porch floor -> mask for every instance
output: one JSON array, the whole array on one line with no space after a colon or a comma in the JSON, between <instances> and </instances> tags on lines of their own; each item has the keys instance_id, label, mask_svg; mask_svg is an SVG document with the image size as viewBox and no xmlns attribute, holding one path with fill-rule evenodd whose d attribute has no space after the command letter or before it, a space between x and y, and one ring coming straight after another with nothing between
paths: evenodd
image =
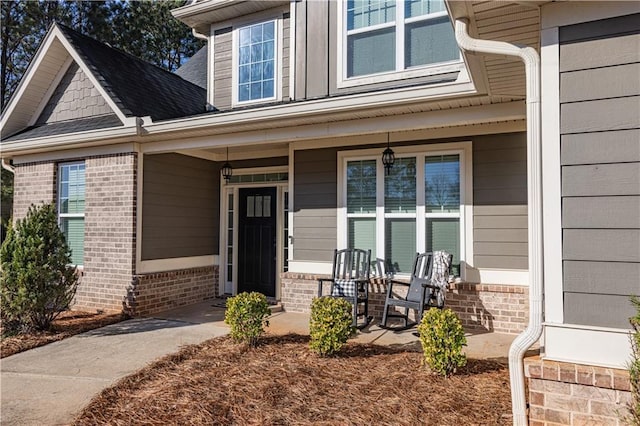
<instances>
[{"instance_id":1,"label":"porch floor","mask_svg":"<svg viewBox=\"0 0 640 426\"><path fill-rule=\"evenodd\" d=\"M484 359L492 359L507 363L509 347L517 335L490 332L478 333L472 333L466 332L467 344L465 351L469 358ZM195 324L213 323L217 326L226 327L224 323L224 306L219 299L214 299L152 315L154 318L187 322ZM415 347L415 350L420 350L420 344L418 338L413 334L417 328L396 332L380 328L375 319L371 325L358 332L351 341L362 343L370 343L391 346ZM265 330L269 333L280 334L294 333L309 335L309 314L285 312L278 306L272 306L272 314L269 318L269 327ZM529 355L535 355L539 351L533 350Z\"/></svg>"}]
</instances>

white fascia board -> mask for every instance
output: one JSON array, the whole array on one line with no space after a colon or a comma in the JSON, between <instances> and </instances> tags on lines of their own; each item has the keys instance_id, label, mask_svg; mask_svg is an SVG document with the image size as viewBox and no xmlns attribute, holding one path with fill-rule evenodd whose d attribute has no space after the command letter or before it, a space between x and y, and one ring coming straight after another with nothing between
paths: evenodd
<instances>
[{"instance_id":1,"label":"white fascia board","mask_svg":"<svg viewBox=\"0 0 640 426\"><path fill-rule=\"evenodd\" d=\"M17 87L0 119L0 129L4 129L7 122L8 121L28 86L36 73L41 62L56 37L53 31L47 35L35 54Z\"/></svg>"},{"instance_id":2,"label":"white fascia board","mask_svg":"<svg viewBox=\"0 0 640 426\"><path fill-rule=\"evenodd\" d=\"M402 104L409 102L427 102L447 98L477 94L472 83L464 83L445 84L419 89L412 87L382 92L358 94L340 97L307 101L298 103L276 105L244 111L230 111L223 114L216 114L179 119L154 123L144 127L148 135L187 129L196 130L214 126L237 125L269 120L283 120L308 116L344 112L365 108L369 109Z\"/></svg>"},{"instance_id":3,"label":"white fascia board","mask_svg":"<svg viewBox=\"0 0 640 426\"><path fill-rule=\"evenodd\" d=\"M31 154L42 152L93 146L102 144L107 139L111 145L119 142L130 141L138 136L138 128L135 126L124 126L122 127L98 129L89 131L57 135L31 139L19 140L8 142L3 142L0 144L3 157L8 157Z\"/></svg>"},{"instance_id":4,"label":"white fascia board","mask_svg":"<svg viewBox=\"0 0 640 426\"><path fill-rule=\"evenodd\" d=\"M159 152L169 152L179 149L203 149L218 146L262 144L267 143L300 141L314 139L331 138L355 135L369 134L455 126L465 126L497 121L519 121L525 118L525 102L517 101L505 103L417 113L386 117L379 117L364 119L356 119L318 124L287 126L285 117L280 120L282 128L269 129L254 131L242 132L240 123L234 127L234 133L225 133L189 139L185 136L175 138L171 140L145 143L142 148L145 153Z\"/></svg>"},{"instance_id":5,"label":"white fascia board","mask_svg":"<svg viewBox=\"0 0 640 426\"><path fill-rule=\"evenodd\" d=\"M127 142L110 145L105 145L101 144L97 146L65 150L49 151L33 154L14 156L12 157L14 165L38 162L46 162L66 160L73 158L84 158L92 156L99 156L121 154L134 152L138 152L139 148L137 143Z\"/></svg>"},{"instance_id":6,"label":"white fascia board","mask_svg":"<svg viewBox=\"0 0 640 426\"><path fill-rule=\"evenodd\" d=\"M584 326L565 324L558 324L544 323L544 350L543 359L588 365L626 369L631 356L630 330Z\"/></svg>"}]
</instances>

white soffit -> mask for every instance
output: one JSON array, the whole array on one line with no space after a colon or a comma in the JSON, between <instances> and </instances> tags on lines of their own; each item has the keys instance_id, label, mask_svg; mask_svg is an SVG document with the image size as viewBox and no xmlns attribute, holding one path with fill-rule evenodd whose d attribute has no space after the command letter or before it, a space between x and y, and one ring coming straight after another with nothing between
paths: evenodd
<instances>
[{"instance_id":1,"label":"white soffit","mask_svg":"<svg viewBox=\"0 0 640 426\"><path fill-rule=\"evenodd\" d=\"M479 39L501 41L530 46L540 51L540 5L547 2L534 1L528 2L487 1L465 2L450 1L449 4L453 15L453 19L465 16L470 19L470 33ZM495 56L481 56L483 64L482 69L482 75L473 74L474 81L479 80L486 82L489 95L517 97L523 99L525 95L525 75L524 68L521 62L512 58L503 58Z\"/></svg>"}]
</instances>

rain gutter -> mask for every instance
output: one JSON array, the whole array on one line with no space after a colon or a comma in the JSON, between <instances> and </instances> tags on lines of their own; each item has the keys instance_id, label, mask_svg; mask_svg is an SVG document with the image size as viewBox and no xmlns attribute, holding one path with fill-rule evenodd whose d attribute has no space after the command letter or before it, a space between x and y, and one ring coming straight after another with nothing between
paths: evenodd
<instances>
[{"instance_id":1,"label":"rain gutter","mask_svg":"<svg viewBox=\"0 0 640 426\"><path fill-rule=\"evenodd\" d=\"M541 158L541 100L540 59L536 50L532 47L499 41L473 39L468 32L468 19L460 18L455 20L455 35L460 48L471 53L489 54L518 57L524 62L526 79L527 155L528 175L528 242L529 296L529 323L523 333L517 336L509 350L509 364L513 419L513 425L528 425L524 377L524 354L542 335L543 309L543 260Z\"/></svg>"}]
</instances>

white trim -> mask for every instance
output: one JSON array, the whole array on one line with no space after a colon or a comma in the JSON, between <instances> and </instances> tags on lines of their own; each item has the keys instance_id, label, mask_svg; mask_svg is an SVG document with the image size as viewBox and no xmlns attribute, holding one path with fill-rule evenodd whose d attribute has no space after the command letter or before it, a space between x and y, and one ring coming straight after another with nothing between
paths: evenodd
<instances>
[{"instance_id":1,"label":"white trim","mask_svg":"<svg viewBox=\"0 0 640 426\"><path fill-rule=\"evenodd\" d=\"M331 274L332 262L324 262L302 261L290 261L289 266L289 272L293 273L316 274L320 274L327 275Z\"/></svg>"},{"instance_id":2,"label":"white trim","mask_svg":"<svg viewBox=\"0 0 640 426\"><path fill-rule=\"evenodd\" d=\"M208 72L207 77L207 101L211 106L215 106L215 36L215 32L212 25L210 25L209 33L208 50L208 56L207 60L208 64L207 68Z\"/></svg>"},{"instance_id":3,"label":"white trim","mask_svg":"<svg viewBox=\"0 0 640 426\"><path fill-rule=\"evenodd\" d=\"M145 260L141 261L136 271L137 274L148 274L152 273L187 269L219 265L219 255L205 255L201 256L185 257L164 259L150 260Z\"/></svg>"},{"instance_id":4,"label":"white trim","mask_svg":"<svg viewBox=\"0 0 640 426\"><path fill-rule=\"evenodd\" d=\"M75 149L60 151L45 152L36 154L31 154L13 157L13 164L16 165L26 163L48 161L54 161L65 160L75 158L84 158L94 156L100 156L136 152L137 147L135 143L123 143L121 144L109 145Z\"/></svg>"},{"instance_id":5,"label":"white trim","mask_svg":"<svg viewBox=\"0 0 640 426\"><path fill-rule=\"evenodd\" d=\"M562 218L560 141L560 86L559 63L559 28L548 28L541 31L541 95L542 107L541 118L544 125L541 130L542 144L542 162L544 166L544 171L542 175L543 193L542 207L543 211L543 223L544 285L545 321L556 323L562 323L564 319L563 291Z\"/></svg>"},{"instance_id":6,"label":"white trim","mask_svg":"<svg viewBox=\"0 0 640 426\"><path fill-rule=\"evenodd\" d=\"M404 32L405 22L409 23L439 18L447 15L447 10L411 18L405 18L404 7L404 2L399 0L396 6L396 20L394 21L354 30L346 30L345 21L347 10L347 1L339 0L337 7L337 62L336 66L337 74L336 88L346 88L412 78L431 76L455 72L459 72L456 82L471 82L461 54L457 60L406 68L405 65L405 53ZM395 27L396 48L395 69L391 71L352 77L347 77L347 35L368 32L391 27Z\"/></svg>"},{"instance_id":7,"label":"white trim","mask_svg":"<svg viewBox=\"0 0 640 426\"><path fill-rule=\"evenodd\" d=\"M306 139L336 138L346 136L360 137L363 143L373 143L371 133L384 133L384 142L386 142L386 132L410 131L417 129L430 139L430 133L438 134L439 128L434 131L425 129L436 127L466 126L497 121L505 121L504 128L521 129L525 103L519 101L498 104L401 115L397 116L347 120L346 121L276 128L257 131L242 132L236 127L236 132L188 139L184 138L155 142L148 142L143 145L144 152L165 152L177 150L210 148L231 145L235 146L283 142L300 141ZM230 112L217 116L222 118L235 113ZM467 133L463 129L450 132ZM282 126L286 125L284 117L281 121ZM183 125L188 125L188 118ZM310 149L315 146L310 142ZM303 106L305 103L293 104ZM281 105L286 109L289 105ZM508 123L516 119L516 123ZM295 142L298 150L300 145Z\"/></svg>"},{"instance_id":8,"label":"white trim","mask_svg":"<svg viewBox=\"0 0 640 426\"><path fill-rule=\"evenodd\" d=\"M482 284L516 285L529 286L529 281L528 270L504 270L482 269L477 269L479 276L479 282ZM471 281L477 281L472 279Z\"/></svg>"},{"instance_id":9,"label":"white trim","mask_svg":"<svg viewBox=\"0 0 640 426\"><path fill-rule=\"evenodd\" d=\"M82 213L61 213L61 186L62 168L75 165L83 165L83 178L86 188L86 163L84 159L79 160L67 161L57 164L56 183L56 206L57 220L59 227L61 224L61 219L66 218L80 218L85 219L86 205L86 189L85 191L84 198L85 206ZM83 221L83 237L82 239L83 263L73 265L80 267L84 265L84 256L86 237L86 223Z\"/></svg>"},{"instance_id":10,"label":"white trim","mask_svg":"<svg viewBox=\"0 0 640 426\"><path fill-rule=\"evenodd\" d=\"M73 59L70 54L69 56L63 65L58 73L55 77L50 84L41 101L28 123L28 126L33 126L36 122L49 102L54 92L57 88L61 81L64 77L69 69L73 61Z\"/></svg>"},{"instance_id":11,"label":"white trim","mask_svg":"<svg viewBox=\"0 0 640 426\"><path fill-rule=\"evenodd\" d=\"M239 212L239 188L276 188L276 231L277 235L276 254L276 271L275 296L278 300L281 296L281 284L280 273L283 269L283 254L285 241L283 240L284 220L283 211L284 193L291 184L287 181L265 182L254 182L224 183L223 177L220 177L220 225L221 229L219 241L219 278L220 282L219 294L229 294L226 287L228 282L231 282L231 294L237 294L238 260ZM233 279L228 281L227 274L228 212L229 208L228 194L233 194L233 217L232 272ZM262 167L239 169L234 169L234 175L246 175L268 173L289 173L289 166L271 166L269 167ZM289 246L289 252L291 257L291 246ZM291 229L291 219L289 229Z\"/></svg>"},{"instance_id":12,"label":"white trim","mask_svg":"<svg viewBox=\"0 0 640 426\"><path fill-rule=\"evenodd\" d=\"M143 237L142 233L143 225L143 210L144 180L144 154L140 151L140 147L136 143L137 161L137 170L136 179L137 183L136 194L136 235L135 242L136 240L135 261L135 270L137 274L140 270L142 261L142 241Z\"/></svg>"},{"instance_id":13,"label":"white trim","mask_svg":"<svg viewBox=\"0 0 640 426\"><path fill-rule=\"evenodd\" d=\"M297 0L290 0L289 19L289 100L295 100L295 79L296 57L297 19L296 15L297 11Z\"/></svg>"},{"instance_id":14,"label":"white trim","mask_svg":"<svg viewBox=\"0 0 640 426\"><path fill-rule=\"evenodd\" d=\"M293 144L289 144L288 174L288 196L289 200L288 211L289 237L288 245L289 265L289 270L294 257L293 253L294 253L295 236L294 229L294 195L295 197L294 188L294 171L295 163L294 165L295 153L293 148Z\"/></svg>"},{"instance_id":15,"label":"white trim","mask_svg":"<svg viewBox=\"0 0 640 426\"><path fill-rule=\"evenodd\" d=\"M282 79L281 79L283 63L283 55L281 50L283 33L282 12L277 16L266 19L261 19L245 23L241 25L233 27L232 36L232 106L236 107L281 101L282 97ZM239 31L246 27L257 25L265 24L273 21L274 25L274 96L272 97L243 101L238 101L238 78L239 64L238 45Z\"/></svg>"},{"instance_id":16,"label":"white trim","mask_svg":"<svg viewBox=\"0 0 640 426\"><path fill-rule=\"evenodd\" d=\"M346 168L348 160L376 160L377 169L376 180L376 210L375 214L360 215L363 217L367 216L376 217L376 254L379 258L385 251L385 218L392 217L404 217L416 219L416 250L423 253L426 249L425 241L423 237L426 225L418 218L447 216L459 218L461 234L460 239L460 269L461 279L466 280L468 275L467 266L469 260L473 259L473 220L472 210L473 206L472 141L447 143L404 146L393 146L397 158L416 156L416 213L393 214L385 213L384 202L384 170L380 157L381 149L377 148L358 150L338 151L337 160L337 168L338 172L337 181L337 227L336 232L338 249L347 247L347 222L350 215L346 213ZM424 191L424 157L453 154L459 155L460 167L460 211L453 214L436 214L430 215L424 214L424 196L419 194Z\"/></svg>"},{"instance_id":17,"label":"white trim","mask_svg":"<svg viewBox=\"0 0 640 426\"><path fill-rule=\"evenodd\" d=\"M589 365L626 369L631 357L630 330L575 326L545 323L544 332L544 352L543 359Z\"/></svg>"},{"instance_id":18,"label":"white trim","mask_svg":"<svg viewBox=\"0 0 640 426\"><path fill-rule=\"evenodd\" d=\"M98 146L106 140L111 139L110 143L114 144L120 141L127 142L138 135L138 130L137 126L125 126L100 129L82 132L72 133L29 139L2 142L2 151L4 155L9 153L13 155L28 154L57 150L79 148Z\"/></svg>"}]
</instances>

